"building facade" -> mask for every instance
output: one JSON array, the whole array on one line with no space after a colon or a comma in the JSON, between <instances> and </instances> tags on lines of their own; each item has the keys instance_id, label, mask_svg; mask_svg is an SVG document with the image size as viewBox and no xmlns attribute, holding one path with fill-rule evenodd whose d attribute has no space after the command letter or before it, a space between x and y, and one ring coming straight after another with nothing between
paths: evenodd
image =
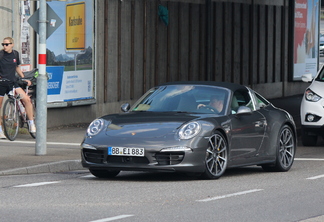
<instances>
[{"instance_id":1,"label":"building facade","mask_svg":"<svg viewBox=\"0 0 324 222\"><path fill-rule=\"evenodd\" d=\"M48 127L80 123L87 123L96 117L109 113L120 112L120 105L126 102L132 103L137 99L147 90L155 85L170 81L226 81L246 85L262 94L267 98L275 98L294 95L303 93L307 85L299 81L293 81L294 2L287 0L172 0L165 1L150 0L93 0L93 48L92 53L94 88L94 102L89 104L67 103L67 106L48 108ZM17 29L17 19L14 25L10 26L10 8L15 7L18 12L22 1L17 1L14 7L10 1L0 0L1 5L0 10L8 15L7 22L0 21L1 30L14 30L15 38L20 39ZM36 48L36 36L31 35L30 39L32 48ZM31 57L36 58L37 51L32 51ZM31 10L37 7L31 0Z\"/></svg>"}]
</instances>

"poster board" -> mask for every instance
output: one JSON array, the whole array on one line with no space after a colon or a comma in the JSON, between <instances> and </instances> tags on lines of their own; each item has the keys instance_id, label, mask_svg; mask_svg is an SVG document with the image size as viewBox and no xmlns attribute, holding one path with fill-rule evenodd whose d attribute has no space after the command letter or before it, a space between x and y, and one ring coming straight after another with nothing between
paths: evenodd
<instances>
[{"instance_id":1,"label":"poster board","mask_svg":"<svg viewBox=\"0 0 324 222\"><path fill-rule=\"evenodd\" d=\"M301 76L305 74L311 73L313 77L316 75L318 68L319 44L319 24L320 2L319 0L295 0L295 16L294 39L294 69L293 80L301 80Z\"/></svg>"},{"instance_id":2,"label":"poster board","mask_svg":"<svg viewBox=\"0 0 324 222\"><path fill-rule=\"evenodd\" d=\"M48 107L56 107L73 106L91 104L95 103L95 86L94 82L95 76L93 64L94 28L94 4L93 0L83 0L81 1L71 1L67 2L57 1L52 1L47 3L62 20L63 22L57 30L50 35L46 42L47 50L47 71L49 79L48 82L48 94L47 99Z\"/></svg>"}]
</instances>

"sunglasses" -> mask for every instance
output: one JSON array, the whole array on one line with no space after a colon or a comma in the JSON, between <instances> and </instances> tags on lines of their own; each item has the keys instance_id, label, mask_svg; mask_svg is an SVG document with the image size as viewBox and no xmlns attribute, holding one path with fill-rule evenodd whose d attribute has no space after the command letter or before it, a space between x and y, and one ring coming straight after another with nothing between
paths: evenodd
<instances>
[{"instance_id":1,"label":"sunglasses","mask_svg":"<svg viewBox=\"0 0 324 222\"><path fill-rule=\"evenodd\" d=\"M11 43L2 43L1 42L2 46L7 46L13 44Z\"/></svg>"}]
</instances>

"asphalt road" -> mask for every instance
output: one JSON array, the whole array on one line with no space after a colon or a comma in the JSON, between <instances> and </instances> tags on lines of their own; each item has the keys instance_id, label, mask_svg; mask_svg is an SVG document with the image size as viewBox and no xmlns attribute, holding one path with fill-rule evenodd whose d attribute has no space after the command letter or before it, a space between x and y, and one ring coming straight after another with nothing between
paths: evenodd
<instances>
[{"instance_id":1,"label":"asphalt road","mask_svg":"<svg viewBox=\"0 0 324 222\"><path fill-rule=\"evenodd\" d=\"M259 167L251 167L229 170L218 180L201 180L180 174L132 172L123 172L115 178L110 180L97 179L84 170L64 173L11 176L0 176L0 221L82 221L86 222L93 221L99 222L110 221L134 222L171 221L257 221L281 221L290 222L300 221L315 222L324 221L324 191L324 142L320 141L317 147L298 147L296 159L291 170L285 173L273 173L265 172Z\"/></svg>"}]
</instances>

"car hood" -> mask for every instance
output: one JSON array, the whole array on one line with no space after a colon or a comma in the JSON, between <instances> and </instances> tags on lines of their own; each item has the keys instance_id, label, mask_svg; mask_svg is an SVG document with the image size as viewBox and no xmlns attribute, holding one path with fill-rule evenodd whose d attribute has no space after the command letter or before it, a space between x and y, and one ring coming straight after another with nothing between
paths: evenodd
<instances>
[{"instance_id":1,"label":"car hood","mask_svg":"<svg viewBox=\"0 0 324 222\"><path fill-rule=\"evenodd\" d=\"M309 88L318 95L322 97L323 99L324 97L324 89L323 91L324 86L324 82L316 81L317 80L313 81L310 87Z\"/></svg>"},{"instance_id":2,"label":"car hood","mask_svg":"<svg viewBox=\"0 0 324 222\"><path fill-rule=\"evenodd\" d=\"M104 133L108 136L127 138L154 138L163 137L168 134L172 133L174 134L181 125L185 123L198 118L197 116L191 114L170 112L168 113L144 112L130 112L130 113L111 115L104 116L103 119L111 122Z\"/></svg>"}]
</instances>

